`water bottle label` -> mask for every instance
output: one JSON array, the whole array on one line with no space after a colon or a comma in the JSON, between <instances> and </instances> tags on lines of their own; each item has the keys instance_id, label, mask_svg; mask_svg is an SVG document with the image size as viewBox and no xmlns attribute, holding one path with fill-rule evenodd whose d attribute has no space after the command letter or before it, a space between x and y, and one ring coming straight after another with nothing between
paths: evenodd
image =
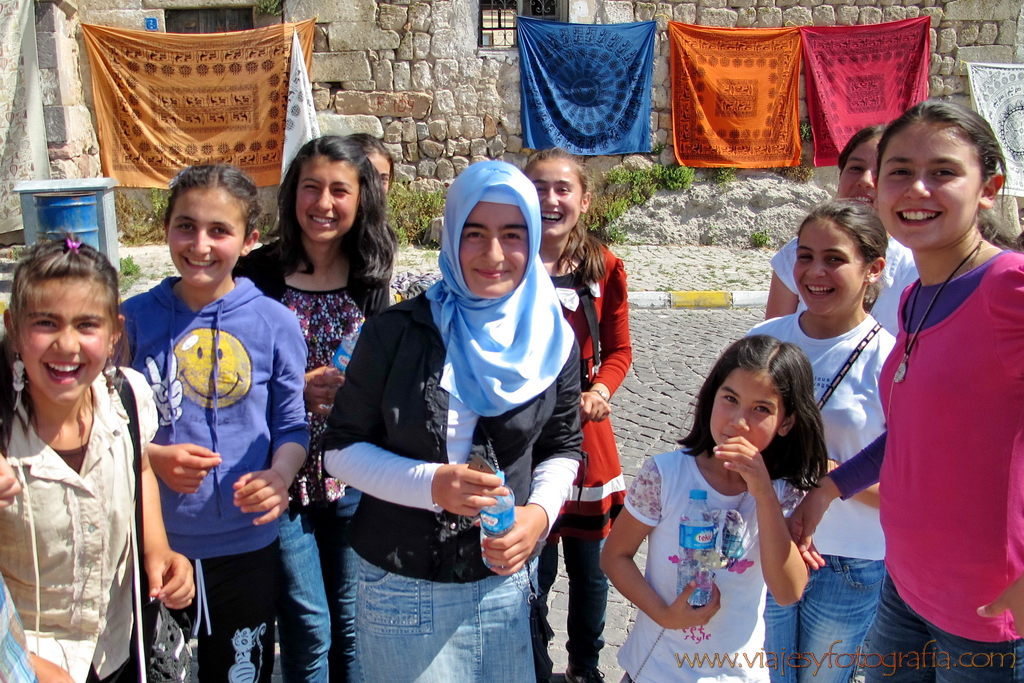
<instances>
[{"instance_id":1,"label":"water bottle label","mask_svg":"<svg viewBox=\"0 0 1024 683\"><path fill-rule=\"evenodd\" d=\"M504 534L514 525L515 519L514 507L509 509L495 513L487 511L480 511L480 518L481 526L486 534L490 536L496 536Z\"/></svg>"},{"instance_id":2,"label":"water bottle label","mask_svg":"<svg viewBox=\"0 0 1024 683\"><path fill-rule=\"evenodd\" d=\"M715 533L715 527L712 525L681 524L680 527L680 538L679 545L684 548L702 550L710 549L714 547Z\"/></svg>"}]
</instances>

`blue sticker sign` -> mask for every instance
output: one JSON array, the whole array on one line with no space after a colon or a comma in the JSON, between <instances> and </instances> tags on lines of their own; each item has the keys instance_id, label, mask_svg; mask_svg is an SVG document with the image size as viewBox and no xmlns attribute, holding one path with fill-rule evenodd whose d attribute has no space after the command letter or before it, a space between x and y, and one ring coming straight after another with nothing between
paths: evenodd
<instances>
[{"instance_id":1,"label":"blue sticker sign","mask_svg":"<svg viewBox=\"0 0 1024 683\"><path fill-rule=\"evenodd\" d=\"M154 17L145 17L145 29L148 31L158 31L158 20Z\"/></svg>"}]
</instances>

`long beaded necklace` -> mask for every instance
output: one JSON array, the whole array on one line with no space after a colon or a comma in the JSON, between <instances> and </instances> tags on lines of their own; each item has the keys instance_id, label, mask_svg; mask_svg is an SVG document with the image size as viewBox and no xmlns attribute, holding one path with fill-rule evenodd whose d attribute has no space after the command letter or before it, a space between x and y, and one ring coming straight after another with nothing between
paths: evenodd
<instances>
[{"instance_id":1,"label":"long beaded necklace","mask_svg":"<svg viewBox=\"0 0 1024 683\"><path fill-rule=\"evenodd\" d=\"M905 379L909 364L910 355L928 316L945 287L962 268L967 264L967 272L971 270L981 249L982 240L979 240L975 248L964 258L939 287L918 323L916 329L906 337L903 357L895 372L893 380L897 383L902 383ZM915 309L918 295L922 286L919 280L910 307L911 312Z\"/></svg>"}]
</instances>

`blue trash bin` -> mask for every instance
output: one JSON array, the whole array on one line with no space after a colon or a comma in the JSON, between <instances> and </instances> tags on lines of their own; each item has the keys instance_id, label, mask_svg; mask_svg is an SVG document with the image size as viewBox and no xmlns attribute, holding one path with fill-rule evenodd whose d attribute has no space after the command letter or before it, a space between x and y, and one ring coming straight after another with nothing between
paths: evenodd
<instances>
[{"instance_id":1,"label":"blue trash bin","mask_svg":"<svg viewBox=\"0 0 1024 683\"><path fill-rule=\"evenodd\" d=\"M39 238L46 240L62 239L64 233L73 234L79 240L99 250L99 224L95 193L39 193L34 195L39 227Z\"/></svg>"}]
</instances>

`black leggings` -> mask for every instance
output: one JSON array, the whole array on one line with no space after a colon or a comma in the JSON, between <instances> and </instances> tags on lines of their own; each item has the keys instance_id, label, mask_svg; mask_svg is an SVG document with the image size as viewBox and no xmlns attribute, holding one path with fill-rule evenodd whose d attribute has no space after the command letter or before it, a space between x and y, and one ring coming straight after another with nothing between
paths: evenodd
<instances>
[{"instance_id":1,"label":"black leggings","mask_svg":"<svg viewBox=\"0 0 1024 683\"><path fill-rule=\"evenodd\" d=\"M276 540L270 545L252 552L200 560L207 603L198 631L198 650L199 678L201 683L270 683L274 661L275 625L275 603L279 587L280 544ZM193 604L185 612L195 624L199 600L199 575L196 571L197 594ZM207 636L207 619L212 626L212 633Z\"/></svg>"}]
</instances>

